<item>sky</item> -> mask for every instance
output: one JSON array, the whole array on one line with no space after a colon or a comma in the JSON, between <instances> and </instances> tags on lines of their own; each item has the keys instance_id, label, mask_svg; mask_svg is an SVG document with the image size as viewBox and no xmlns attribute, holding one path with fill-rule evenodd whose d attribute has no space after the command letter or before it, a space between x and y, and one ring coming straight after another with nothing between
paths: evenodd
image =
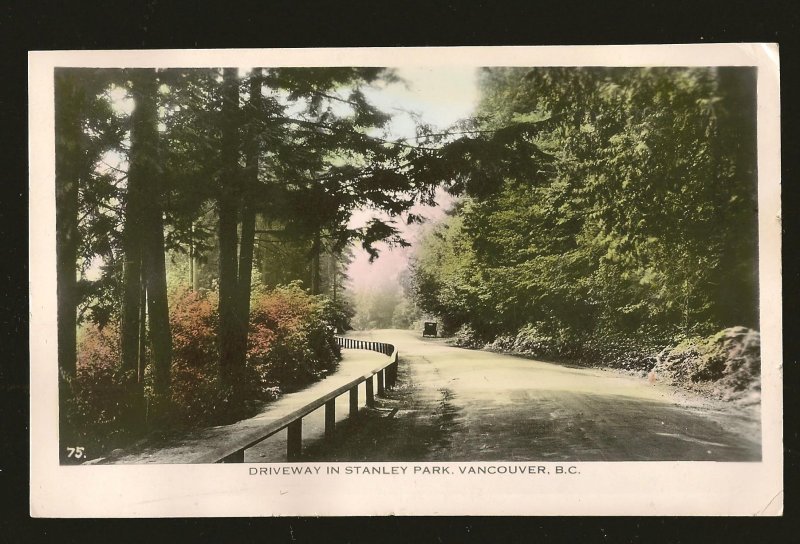
<instances>
[{"instance_id":1,"label":"sky","mask_svg":"<svg viewBox=\"0 0 800 544\"><path fill-rule=\"evenodd\" d=\"M423 121L440 129L445 129L457 121L471 115L478 102L477 73L475 68L449 66L445 67L403 67L397 69L397 74L406 82L391 85L365 93L374 104L384 110L395 114L390 131L394 137L412 137L416 134L411 116L404 111L411 111L419 115ZM375 244L381 250L379 258L369 264L369 255L359 246L355 246L355 258L346 272L350 278L350 289L354 291L376 289L397 283L398 274L407 267L408 260L414 250L413 246L425 225L405 226L401 220L397 222L407 241L413 243L411 248L389 248L384 244ZM437 193L438 207L416 206L411 212L425 216L429 224L442 217L452 198L440 189ZM351 224L358 225L373 216L373 212L365 209L355 213Z\"/></svg>"}]
</instances>

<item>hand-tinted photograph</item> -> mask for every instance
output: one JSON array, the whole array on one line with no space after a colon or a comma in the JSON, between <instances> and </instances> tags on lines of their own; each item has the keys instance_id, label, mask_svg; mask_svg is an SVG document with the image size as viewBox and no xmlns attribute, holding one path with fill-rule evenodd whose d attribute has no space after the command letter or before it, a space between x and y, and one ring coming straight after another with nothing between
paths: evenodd
<instances>
[{"instance_id":1,"label":"hand-tinted photograph","mask_svg":"<svg viewBox=\"0 0 800 544\"><path fill-rule=\"evenodd\" d=\"M760 461L762 457L757 197L756 67L672 67L224 67L215 68L55 68L54 73L59 442L61 464L503 461L550 462L629 461Z\"/></svg>"}]
</instances>

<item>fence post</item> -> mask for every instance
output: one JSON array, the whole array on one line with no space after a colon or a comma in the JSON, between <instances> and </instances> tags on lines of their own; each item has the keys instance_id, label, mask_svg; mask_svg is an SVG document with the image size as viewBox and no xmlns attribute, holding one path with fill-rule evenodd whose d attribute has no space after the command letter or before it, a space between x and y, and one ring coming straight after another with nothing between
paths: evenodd
<instances>
[{"instance_id":1,"label":"fence post","mask_svg":"<svg viewBox=\"0 0 800 544\"><path fill-rule=\"evenodd\" d=\"M389 381L388 386L391 387L395 385L397 379L398 365L398 358L396 357L394 362L387 367Z\"/></svg>"},{"instance_id":2,"label":"fence post","mask_svg":"<svg viewBox=\"0 0 800 544\"><path fill-rule=\"evenodd\" d=\"M377 374L377 393L379 396L384 394L385 385L384 378L385 380L384 370L380 370Z\"/></svg>"},{"instance_id":3,"label":"fence post","mask_svg":"<svg viewBox=\"0 0 800 544\"><path fill-rule=\"evenodd\" d=\"M366 403L367 407L372 408L374 407L374 401L373 380L373 376L370 376L366 381Z\"/></svg>"},{"instance_id":4,"label":"fence post","mask_svg":"<svg viewBox=\"0 0 800 544\"><path fill-rule=\"evenodd\" d=\"M349 405L350 417L355 417L358 413L358 385L355 385L349 392Z\"/></svg>"},{"instance_id":5,"label":"fence post","mask_svg":"<svg viewBox=\"0 0 800 544\"><path fill-rule=\"evenodd\" d=\"M287 461L295 461L299 459L302 451L302 417L289 424L287 428Z\"/></svg>"},{"instance_id":6,"label":"fence post","mask_svg":"<svg viewBox=\"0 0 800 544\"><path fill-rule=\"evenodd\" d=\"M325 438L330 439L333 437L335 429L335 399L332 399L325 403Z\"/></svg>"}]
</instances>

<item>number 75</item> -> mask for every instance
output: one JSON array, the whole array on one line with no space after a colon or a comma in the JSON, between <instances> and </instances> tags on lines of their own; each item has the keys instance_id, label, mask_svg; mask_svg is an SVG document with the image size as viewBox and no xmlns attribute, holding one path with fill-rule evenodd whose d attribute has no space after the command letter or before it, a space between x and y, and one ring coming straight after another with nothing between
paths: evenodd
<instances>
[{"instance_id":1,"label":"number 75","mask_svg":"<svg viewBox=\"0 0 800 544\"><path fill-rule=\"evenodd\" d=\"M67 457L73 457L77 459L83 458L84 454L84 447L67 447L68 455Z\"/></svg>"}]
</instances>

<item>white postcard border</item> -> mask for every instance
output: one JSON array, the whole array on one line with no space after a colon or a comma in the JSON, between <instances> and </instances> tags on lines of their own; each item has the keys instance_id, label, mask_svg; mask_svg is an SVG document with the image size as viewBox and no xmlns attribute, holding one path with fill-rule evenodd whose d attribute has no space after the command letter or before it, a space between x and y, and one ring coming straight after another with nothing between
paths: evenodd
<instances>
[{"instance_id":1,"label":"white postcard border","mask_svg":"<svg viewBox=\"0 0 800 544\"><path fill-rule=\"evenodd\" d=\"M781 515L783 505L781 262L779 79L778 47L773 44L703 44L681 45L318 49L88 51L30 52L29 57L30 197L30 298L31 400L30 511L35 517L119 517L339 515ZM56 327L53 68L57 66L131 67L259 66L441 66L446 65L485 66L705 66L730 65L758 67L759 270L762 353L762 461L753 463L691 462L481 463L438 463L458 472L458 466L518 466L577 467L575 475L380 475L352 476L324 474L330 463L274 464L269 466L320 466L320 476L265 476L249 474L255 464L197 465L60 466L57 449L58 417ZM433 466L427 463L369 463L375 467ZM339 468L367 463L338 463Z\"/></svg>"}]
</instances>

